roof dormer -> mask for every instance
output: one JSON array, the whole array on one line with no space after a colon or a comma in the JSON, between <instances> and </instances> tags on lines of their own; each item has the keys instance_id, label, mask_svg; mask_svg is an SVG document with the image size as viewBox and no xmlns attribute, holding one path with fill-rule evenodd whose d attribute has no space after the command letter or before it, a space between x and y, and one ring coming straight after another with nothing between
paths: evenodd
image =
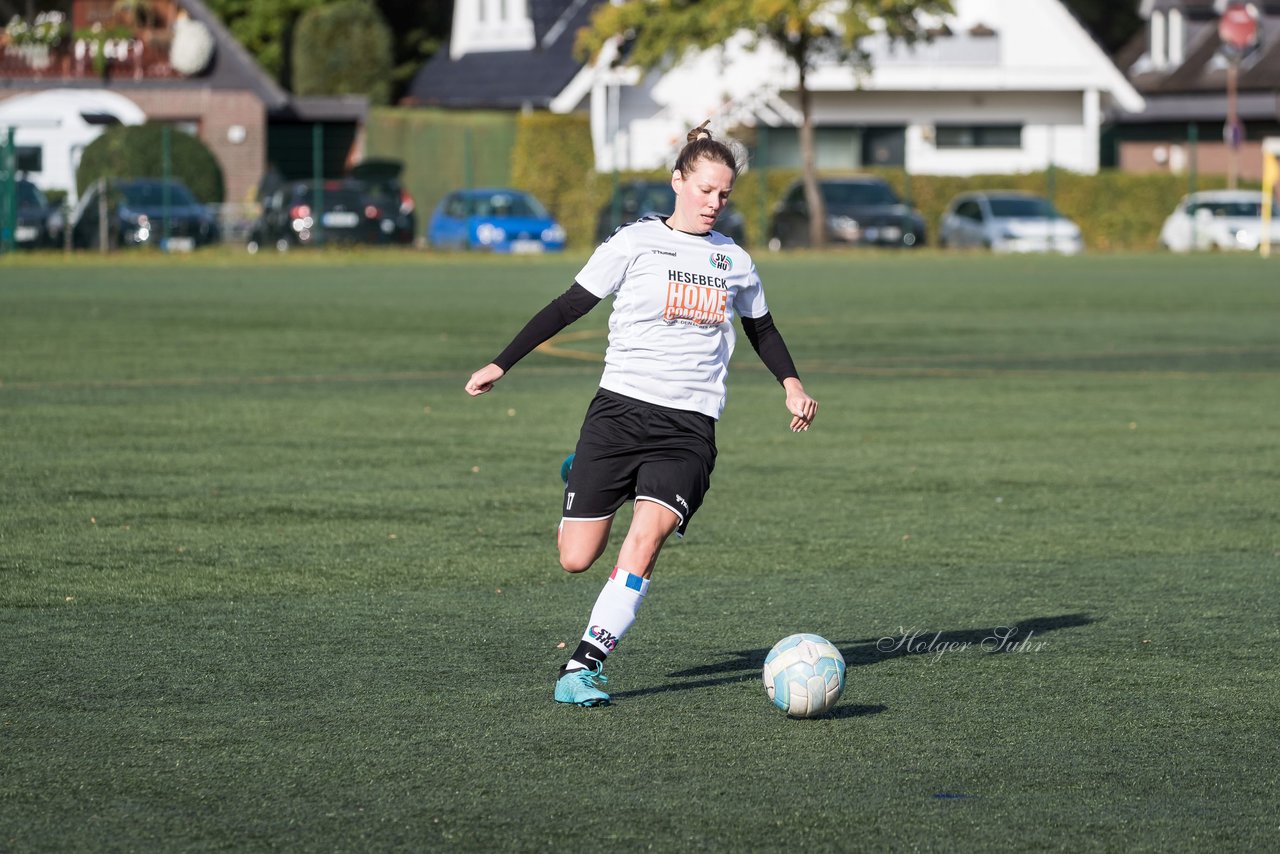
<instances>
[{"instance_id":1,"label":"roof dormer","mask_svg":"<svg viewBox=\"0 0 1280 854\"><path fill-rule=\"evenodd\" d=\"M450 45L450 57L455 60L470 53L531 50L535 45L534 25L529 12L529 0L456 0Z\"/></svg>"},{"instance_id":2,"label":"roof dormer","mask_svg":"<svg viewBox=\"0 0 1280 854\"><path fill-rule=\"evenodd\" d=\"M1185 59L1187 35L1186 16L1181 0L1144 0L1139 8L1139 14L1147 20L1147 40L1148 48L1144 62L1148 69L1158 71L1172 70L1182 65Z\"/></svg>"}]
</instances>

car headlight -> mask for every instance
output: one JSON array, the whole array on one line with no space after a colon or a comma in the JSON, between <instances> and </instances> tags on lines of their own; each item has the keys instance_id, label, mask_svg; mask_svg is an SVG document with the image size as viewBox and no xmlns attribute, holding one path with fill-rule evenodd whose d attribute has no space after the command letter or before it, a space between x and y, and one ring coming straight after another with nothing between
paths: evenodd
<instances>
[{"instance_id":1,"label":"car headlight","mask_svg":"<svg viewBox=\"0 0 1280 854\"><path fill-rule=\"evenodd\" d=\"M855 239L860 235L861 231L860 226L857 220L851 217L842 215L829 217L828 222L830 227L834 233L847 239Z\"/></svg>"},{"instance_id":2,"label":"car headlight","mask_svg":"<svg viewBox=\"0 0 1280 854\"><path fill-rule=\"evenodd\" d=\"M487 245L500 242L504 240L506 236L505 231L500 227L487 223L480 223L476 229L476 236L478 241L483 244Z\"/></svg>"},{"instance_id":3,"label":"car headlight","mask_svg":"<svg viewBox=\"0 0 1280 854\"><path fill-rule=\"evenodd\" d=\"M558 224L554 224L543 230L541 236L543 242L550 243L559 243L564 242L566 238L566 234L563 228Z\"/></svg>"}]
</instances>

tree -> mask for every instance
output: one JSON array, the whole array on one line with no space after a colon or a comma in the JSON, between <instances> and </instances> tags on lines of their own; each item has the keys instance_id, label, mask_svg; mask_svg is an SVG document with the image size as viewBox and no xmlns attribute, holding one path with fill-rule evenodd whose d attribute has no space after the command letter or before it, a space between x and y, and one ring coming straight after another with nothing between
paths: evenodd
<instances>
[{"instance_id":1,"label":"tree","mask_svg":"<svg viewBox=\"0 0 1280 854\"><path fill-rule=\"evenodd\" d=\"M1126 44L1143 23L1138 8L1138 0L1064 0L1064 4L1076 15L1109 54L1113 54Z\"/></svg>"},{"instance_id":2,"label":"tree","mask_svg":"<svg viewBox=\"0 0 1280 854\"><path fill-rule=\"evenodd\" d=\"M252 54L261 66L283 86L289 89L290 53L293 30L299 16L309 9L324 5L327 0L209 0L208 5L220 18L236 40Z\"/></svg>"},{"instance_id":3,"label":"tree","mask_svg":"<svg viewBox=\"0 0 1280 854\"><path fill-rule=\"evenodd\" d=\"M341 0L308 10L299 19L295 34L293 56L293 91L299 95L366 94L374 105L387 104L390 96L390 76L392 64L392 35L377 8L367 0Z\"/></svg>"},{"instance_id":4,"label":"tree","mask_svg":"<svg viewBox=\"0 0 1280 854\"><path fill-rule=\"evenodd\" d=\"M453 0L378 0L377 5L392 31L394 38L394 67L392 73L392 101L398 101L421 66L434 55L449 38L453 11Z\"/></svg>"},{"instance_id":5,"label":"tree","mask_svg":"<svg viewBox=\"0 0 1280 854\"><path fill-rule=\"evenodd\" d=\"M799 135L806 201L810 212L810 236L813 247L825 243L825 207L818 188L811 97L807 83L809 73L820 63L851 63L865 71L871 66L868 52L859 45L868 35L883 34L892 41L912 43L928 37L922 15L940 15L953 11L950 0L845 0L834 4L828 0L626 0L602 5L594 12L590 24L578 33L577 48L584 57L595 56L611 39L622 38L628 43L627 63L648 70L679 60L688 51L722 45L742 31L751 35L753 47L770 42L796 66L802 122Z\"/></svg>"},{"instance_id":6,"label":"tree","mask_svg":"<svg viewBox=\"0 0 1280 854\"><path fill-rule=\"evenodd\" d=\"M292 91L291 71L294 34L300 16L310 9L333 4L342 0L206 0L207 4L221 19L232 34L281 85ZM390 73L393 100L398 98L417 70L448 39L452 17L453 0L379 0L375 3L393 33L393 67Z\"/></svg>"}]
</instances>

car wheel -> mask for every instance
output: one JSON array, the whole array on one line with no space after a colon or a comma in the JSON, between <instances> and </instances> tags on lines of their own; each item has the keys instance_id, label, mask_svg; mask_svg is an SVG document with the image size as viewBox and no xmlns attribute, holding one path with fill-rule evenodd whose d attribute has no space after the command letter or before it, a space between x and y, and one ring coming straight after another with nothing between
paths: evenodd
<instances>
[{"instance_id":1,"label":"car wheel","mask_svg":"<svg viewBox=\"0 0 1280 854\"><path fill-rule=\"evenodd\" d=\"M902 241L905 246L910 247L915 245L917 237L913 232L906 232L903 236Z\"/></svg>"},{"instance_id":2,"label":"car wheel","mask_svg":"<svg viewBox=\"0 0 1280 854\"><path fill-rule=\"evenodd\" d=\"M283 253L288 251L290 247L288 240L284 238L279 238L276 243L276 247L277 251Z\"/></svg>"},{"instance_id":3,"label":"car wheel","mask_svg":"<svg viewBox=\"0 0 1280 854\"><path fill-rule=\"evenodd\" d=\"M258 253L260 246L257 240L250 240L246 245L246 249L249 254L254 255Z\"/></svg>"},{"instance_id":4,"label":"car wheel","mask_svg":"<svg viewBox=\"0 0 1280 854\"><path fill-rule=\"evenodd\" d=\"M769 240L767 245L769 250L773 252L780 251L783 247L781 239L777 236L773 236Z\"/></svg>"}]
</instances>

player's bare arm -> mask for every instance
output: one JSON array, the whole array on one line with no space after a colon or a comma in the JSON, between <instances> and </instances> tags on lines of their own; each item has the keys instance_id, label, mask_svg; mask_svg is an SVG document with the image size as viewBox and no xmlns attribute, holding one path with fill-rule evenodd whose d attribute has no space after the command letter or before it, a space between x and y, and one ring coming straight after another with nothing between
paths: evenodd
<instances>
[{"instance_id":1,"label":"player's bare arm","mask_svg":"<svg viewBox=\"0 0 1280 854\"><path fill-rule=\"evenodd\" d=\"M806 393L800 380L794 377L790 377L783 381L783 386L786 392L786 408L793 416L790 426L791 432L802 432L808 430L816 416L818 408L817 402Z\"/></svg>"}]
</instances>

